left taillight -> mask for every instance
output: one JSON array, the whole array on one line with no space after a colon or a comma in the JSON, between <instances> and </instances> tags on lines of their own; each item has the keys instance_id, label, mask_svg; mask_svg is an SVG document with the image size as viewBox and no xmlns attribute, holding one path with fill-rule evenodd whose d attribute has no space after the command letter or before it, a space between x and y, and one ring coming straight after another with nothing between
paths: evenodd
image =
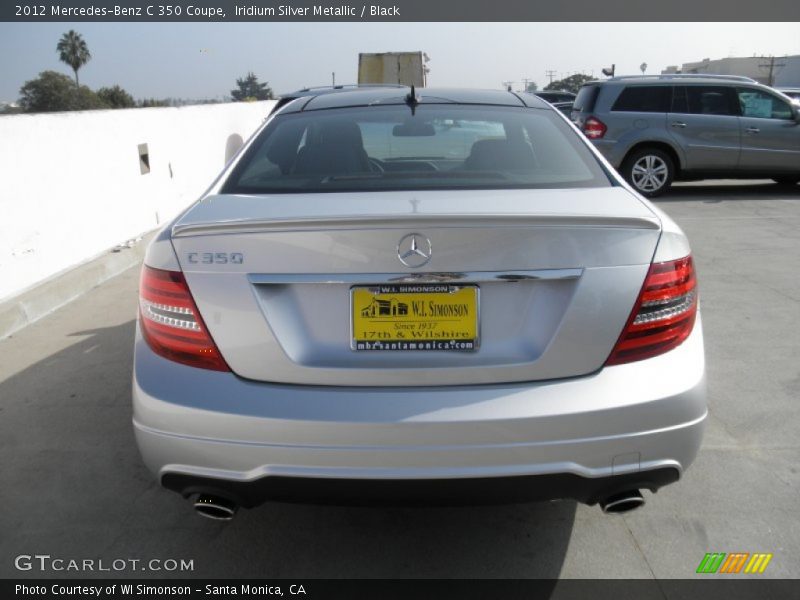
<instances>
[{"instance_id":1,"label":"left taillight","mask_svg":"<svg viewBox=\"0 0 800 600\"><path fill-rule=\"evenodd\" d=\"M182 272L155 269L144 265L141 272L139 297L141 330L144 338L152 350L163 357L177 362L195 367L220 371L230 371L205 326L192 297Z\"/></svg>"}]
</instances>

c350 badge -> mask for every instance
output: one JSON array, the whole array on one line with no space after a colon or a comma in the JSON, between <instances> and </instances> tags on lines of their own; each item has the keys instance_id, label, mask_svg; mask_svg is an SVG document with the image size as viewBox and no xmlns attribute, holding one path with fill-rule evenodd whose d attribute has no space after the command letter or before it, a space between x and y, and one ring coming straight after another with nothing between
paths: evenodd
<instances>
[{"instance_id":1,"label":"c350 badge","mask_svg":"<svg viewBox=\"0 0 800 600\"><path fill-rule=\"evenodd\" d=\"M220 252L191 252L187 254L187 261L192 264L242 264L244 260L243 253L235 252L230 253Z\"/></svg>"}]
</instances>

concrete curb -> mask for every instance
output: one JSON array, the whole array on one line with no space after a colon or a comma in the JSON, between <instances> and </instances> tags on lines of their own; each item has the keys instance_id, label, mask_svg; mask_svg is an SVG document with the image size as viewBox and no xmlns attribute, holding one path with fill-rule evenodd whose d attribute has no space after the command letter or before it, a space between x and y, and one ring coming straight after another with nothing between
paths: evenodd
<instances>
[{"instance_id":1,"label":"concrete curb","mask_svg":"<svg viewBox=\"0 0 800 600\"><path fill-rule=\"evenodd\" d=\"M0 303L0 340L5 338L72 301L111 278L142 262L148 244L156 232L145 233L135 244L109 250L97 257L53 276L39 283L23 292Z\"/></svg>"}]
</instances>

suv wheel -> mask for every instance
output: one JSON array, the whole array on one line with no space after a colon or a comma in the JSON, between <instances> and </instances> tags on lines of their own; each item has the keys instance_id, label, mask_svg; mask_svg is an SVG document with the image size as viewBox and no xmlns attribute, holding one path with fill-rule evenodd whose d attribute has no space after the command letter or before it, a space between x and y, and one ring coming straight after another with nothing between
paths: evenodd
<instances>
[{"instance_id":1,"label":"suv wheel","mask_svg":"<svg viewBox=\"0 0 800 600\"><path fill-rule=\"evenodd\" d=\"M778 184L781 185L791 186L800 183L800 177L796 176L784 176L780 177L776 177L772 179Z\"/></svg>"},{"instance_id":2,"label":"suv wheel","mask_svg":"<svg viewBox=\"0 0 800 600\"><path fill-rule=\"evenodd\" d=\"M655 197L664 193L671 185L674 175L674 163L670 156L664 151L654 148L644 148L633 153L627 157L622 166L622 175L638 192L647 197Z\"/></svg>"}]
</instances>

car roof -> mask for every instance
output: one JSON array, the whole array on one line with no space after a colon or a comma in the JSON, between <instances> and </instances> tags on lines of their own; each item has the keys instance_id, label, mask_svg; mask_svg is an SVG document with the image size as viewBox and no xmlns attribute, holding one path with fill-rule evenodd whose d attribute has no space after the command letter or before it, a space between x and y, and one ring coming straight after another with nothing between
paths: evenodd
<instances>
[{"instance_id":1,"label":"car roof","mask_svg":"<svg viewBox=\"0 0 800 600\"><path fill-rule=\"evenodd\" d=\"M405 104L412 88L403 86L360 86L352 87L307 89L284 96L292 100L282 109L283 113L361 106ZM525 93L517 93L501 90L463 89L455 88L416 88L415 92L420 104L462 104L549 108L548 104L534 95Z\"/></svg>"},{"instance_id":2,"label":"car roof","mask_svg":"<svg viewBox=\"0 0 800 600\"><path fill-rule=\"evenodd\" d=\"M538 90L530 93L538 96L553 95L562 95L567 94L565 95L575 96L574 93L567 90Z\"/></svg>"},{"instance_id":3,"label":"car roof","mask_svg":"<svg viewBox=\"0 0 800 600\"><path fill-rule=\"evenodd\" d=\"M326 86L305 87L295 91L278 95L281 100L287 98L294 99L300 97L306 97L351 91L359 89L371 89L382 88L395 89L408 87L398 84L338 84L340 85Z\"/></svg>"},{"instance_id":4,"label":"car roof","mask_svg":"<svg viewBox=\"0 0 800 600\"><path fill-rule=\"evenodd\" d=\"M765 87L754 79L745 76L702 74L663 74L659 75L642 75L618 76L603 80L596 80L590 81L583 85L606 85L610 84L629 85L671 85L678 84L683 85L692 84L721 85L725 84L734 85L745 85Z\"/></svg>"}]
</instances>

